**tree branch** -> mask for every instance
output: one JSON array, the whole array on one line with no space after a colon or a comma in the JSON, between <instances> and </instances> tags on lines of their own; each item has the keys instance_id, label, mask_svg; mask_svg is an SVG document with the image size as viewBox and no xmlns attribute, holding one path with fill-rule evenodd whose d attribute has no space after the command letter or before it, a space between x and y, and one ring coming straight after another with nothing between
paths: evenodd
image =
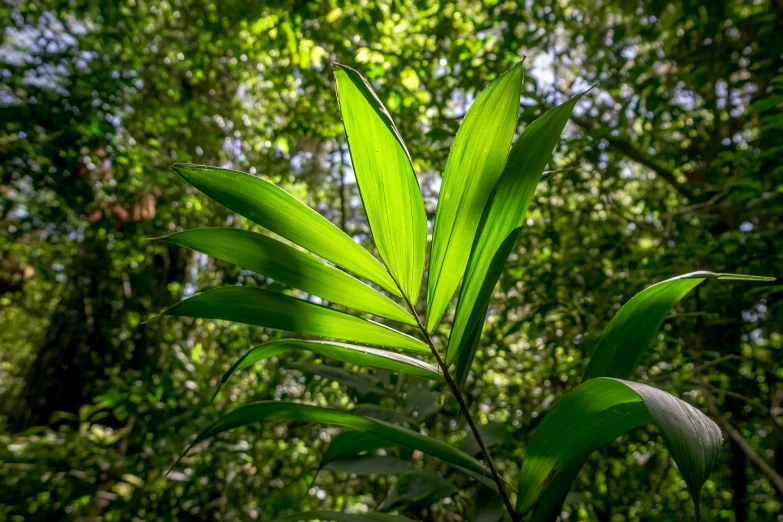
<instances>
[{"instance_id":1,"label":"tree branch","mask_svg":"<svg viewBox=\"0 0 783 522\"><path fill-rule=\"evenodd\" d=\"M613 147L635 162L646 167L654 172L665 181L681 195L691 201L698 202L699 199L688 185L678 182L675 173L662 165L630 143L617 137L603 135L599 137L605 140ZM571 120L581 128L588 132L595 132L596 130L591 124L577 117L572 115Z\"/></svg>"},{"instance_id":2,"label":"tree branch","mask_svg":"<svg viewBox=\"0 0 783 522\"><path fill-rule=\"evenodd\" d=\"M741 434L720 411L715 403L713 395L709 388L700 377L698 377L708 410L713 417L723 430L727 433L740 449L758 468L762 473L766 475L772 484L778 491L783 497L783 477L763 458L754 449L744 438Z\"/></svg>"}]
</instances>

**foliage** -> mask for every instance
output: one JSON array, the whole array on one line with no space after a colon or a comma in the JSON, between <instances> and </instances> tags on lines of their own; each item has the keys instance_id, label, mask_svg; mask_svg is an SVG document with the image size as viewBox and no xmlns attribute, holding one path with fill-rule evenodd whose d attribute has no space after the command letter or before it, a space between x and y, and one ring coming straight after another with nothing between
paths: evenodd
<instances>
[{"instance_id":1,"label":"foliage","mask_svg":"<svg viewBox=\"0 0 783 522\"><path fill-rule=\"evenodd\" d=\"M179 318L141 322L202 288L238 284L324 302L286 289L295 284L149 238L207 226L259 232L256 226L184 184L170 168L173 163L203 163L257 174L293 195L373 253L372 244L333 88L332 61L363 72L404 138L420 185L427 222L433 223L444 167L461 119L489 83L524 58L525 73L515 139L539 116L595 85L578 103L531 198L530 207L515 236L496 286L488 291L486 322L475 349L458 352L473 357L464 398L502 473L516 486L521 464L546 413L580 382L603 331L622 304L653 282L701 270L780 275L781 231L781 5L773 1L661 2L657 1L423 2L100 2L32 0L1 4L4 31L0 39L0 389L0 518L15 520L91 519L118 520L265 520L300 510L360 514L382 504L397 481L394 476L351 473L318 465L349 433L336 428L285 423L234 429L206 451L200 446L168 477L163 476L188 441L236 405L272 399L347 409L428 434L477 458L480 451L443 382L359 367L309 350L291 349L234 373L209 403L222 375L250 348L281 339L273 330L222 321ZM712 281L697 286L672 309L627 379L658 387L695 406L719 424L726 440L701 497L704 520L773 521L783 505L780 354L782 346L780 284L752 285ZM694 503L658 432L644 426L588 457L562 507L569 520L690 520ZM405 512L413 520L499 519L497 497L463 472L413 450L365 439L366 457L394 458L457 484L459 490L434 504ZM433 336L444 347L455 321L450 307ZM383 297L368 312L400 314ZM336 467L362 469L347 456Z\"/></svg>"},{"instance_id":2,"label":"foliage","mask_svg":"<svg viewBox=\"0 0 783 522\"><path fill-rule=\"evenodd\" d=\"M305 421L347 427L440 459L471 472L475 478L490 471L495 484L487 483L502 499L513 521L535 509L532 519L544 521L554 519L586 456L629 430L652 421L658 426L694 497L697 520L700 516L700 490L715 465L722 438L719 427L699 410L657 388L638 383L603 378L629 375L673 306L704 278L769 281L773 278L709 273L690 274L654 285L632 299L614 317L593 354L582 384L556 404L534 435L520 474L516 511L512 506L504 484L459 389L473 359L472 353L460 359L457 381L430 335L443 314L442 280L447 297L460 280L453 267L466 267L469 258L491 259L492 271L475 268L467 273L480 277L484 300L474 303L476 293L468 283L458 302L475 322L468 350L474 350L487 308L485 300L497 280L510 249L505 234L513 241L530 202L531 188L540 177L577 98L534 121L521 135L505 167L491 168L489 160L510 147L503 137L515 127L514 105L521 79L518 65L502 75L478 97L457 133L444 176L444 186L436 215L429 271L437 275L428 279L427 325L420 320L416 308L422 269L415 238L426 238L426 223L418 218L421 201L410 157L393 121L365 78L355 71L335 64L338 91L349 144L359 187L365 186L363 199L373 237L378 237L388 273L419 327L419 334L432 354L481 450L484 464L434 438L356 413L281 401L261 401L230 412L200 434L188 449L223 432L260 421ZM266 291L227 286L200 293L168 308L163 315L215 318L401 349L418 350L403 332L386 333L370 320ZM308 213L295 199L264 182L236 172L185 165L174 168L210 196L253 221L298 242L298 246L327 255L338 266L356 266L355 272L366 274L374 262L356 263L369 255L354 246L346 249L347 261L334 253L336 233L313 234L319 227L331 231L318 215ZM425 507L457 491L456 486L434 474L405 470L379 509ZM242 246L231 241L236 235L231 229L213 229L201 246L221 259L233 257ZM381 350L372 350L377 360L368 360L369 365L415 375L423 363ZM306 262L277 266L283 280L313 288L309 280L321 274L304 269ZM319 354L362 365L356 356L361 348L331 342L331 352ZM260 358L254 348L227 372ZM309 371L328 375L334 368L311 366ZM346 302L341 290L328 288L327 294L337 291L336 302ZM261 244L251 233L246 243ZM464 262L446 260L455 256L455 249ZM466 244L474 245L470 255L465 255ZM373 281L385 288L382 276ZM458 352L463 343L445 351ZM520 190L529 196L514 198ZM393 358L399 368L387 365ZM493 236L502 240L478 240ZM448 165L461 164L450 172Z\"/></svg>"}]
</instances>

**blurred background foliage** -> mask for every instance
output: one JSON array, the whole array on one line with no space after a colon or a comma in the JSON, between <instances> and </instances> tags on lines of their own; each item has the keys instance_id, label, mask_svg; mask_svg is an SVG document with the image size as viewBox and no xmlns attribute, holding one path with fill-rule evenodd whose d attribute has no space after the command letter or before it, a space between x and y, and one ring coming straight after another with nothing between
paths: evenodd
<instances>
[{"instance_id":1,"label":"blurred background foliage","mask_svg":"<svg viewBox=\"0 0 783 522\"><path fill-rule=\"evenodd\" d=\"M365 73L386 103L414 158L431 219L450 142L467 107L488 82L525 56L527 72L519 117L519 131L545 110L593 84L597 87L580 102L534 199L527 224L500 283L466 392L502 472L513 479L541 414L576 384L598 336L619 305L653 281L701 269L780 276L783 266L783 2L776 0L682 2L593 0L340 2L334 0L269 2L8 0L0 6L3 24L0 57L0 520L267 520L294 509L397 510L416 520L500 520L499 505L457 473L431 458L395 449L336 462L316 475L320 459L340 429L290 424L238 429L199 449L166 477L165 473L189 440L225 410L253 400L279 398L347 408L421 429L477 454L451 399L427 383L335 364L329 375L311 373L316 356L291 353L283 370L274 359L243 373L211 406L208 401L221 374L248 347L281 334L219 321L168 318L142 326L141 322L186 295L223 283L283 289L275 281L150 238L192 227L249 225L185 185L169 168L175 161L227 166L263 176L294 193L364 244L371 244L337 108L330 61L345 63ZM783 509L783 285L704 284L676 309L634 379L659 386L703 409L725 430L723 459L704 490L705 519L781 521ZM568 498L562 520L691 520L694 510L683 481L654 429L639 429L591 457Z\"/></svg>"}]
</instances>

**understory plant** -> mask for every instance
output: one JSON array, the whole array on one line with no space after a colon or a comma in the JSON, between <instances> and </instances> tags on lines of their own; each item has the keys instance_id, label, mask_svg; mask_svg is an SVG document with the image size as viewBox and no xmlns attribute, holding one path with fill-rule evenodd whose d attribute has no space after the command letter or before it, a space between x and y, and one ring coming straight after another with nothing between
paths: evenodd
<instances>
[{"instance_id":1,"label":"understory plant","mask_svg":"<svg viewBox=\"0 0 783 522\"><path fill-rule=\"evenodd\" d=\"M589 455L635 427L655 424L691 493L698 519L700 490L716 462L722 442L721 430L701 410L655 387L629 380L672 307L703 280L764 279L747 276L696 271L654 284L628 301L610 322L589 361L582 382L545 413L528 447L514 488L492 459L483 428L476 423L463 393L480 338L494 288L517 239L537 185L570 116L582 93L539 117L515 139L523 72L519 63L488 86L471 105L453 141L443 176L427 260L428 222L413 163L396 125L366 79L352 68L334 65L339 102L354 170L378 258L321 215L279 187L259 177L227 169L185 164L173 166L177 174L206 195L275 235L271 236L236 228L207 228L176 233L163 239L233 263L299 291L296 295L242 286L222 286L190 297L165 310L162 315L228 320L301 334L301 338L283 337L249 349L220 380L224 384L235 372L289 351L310 351L322 358L378 369L410 379L407 396L432 394L430 383L450 393L477 445L474 454L422 433L414 423L365 407L349 410L267 399L230 411L197 437L191 447L230 429L258 422L310 422L349 428L333 438L320 466L358 470L357 457L373 472L399 474L392 492L378 509L404 511L407 506L426 506L455 492L452 482L407 463L374 460L370 453L380 448L408 448L447 462L515 521L525 519L540 522L556 519L571 485ZM279 520L408 521L402 514L310 511L285 516ZM356 376L332 365L299 364L295 368L346 382L350 387L373 386L364 373ZM458 298L450 325L441 324L456 293ZM421 294L426 274L426 300Z\"/></svg>"}]
</instances>

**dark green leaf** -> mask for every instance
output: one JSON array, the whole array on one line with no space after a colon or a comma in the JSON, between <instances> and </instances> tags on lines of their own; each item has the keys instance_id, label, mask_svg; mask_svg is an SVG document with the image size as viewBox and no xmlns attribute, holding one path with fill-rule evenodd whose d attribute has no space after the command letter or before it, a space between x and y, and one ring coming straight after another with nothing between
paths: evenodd
<instances>
[{"instance_id":1,"label":"dark green leaf","mask_svg":"<svg viewBox=\"0 0 783 522\"><path fill-rule=\"evenodd\" d=\"M426 508L443 499L456 493L457 489L453 484L434 473L420 470L412 470L401 475L392 487L387 497L378 509L388 510L398 507Z\"/></svg>"},{"instance_id":2,"label":"dark green leaf","mask_svg":"<svg viewBox=\"0 0 783 522\"><path fill-rule=\"evenodd\" d=\"M414 431L381 421L361 416L351 412L303 404L280 401L263 401L239 408L227 414L201 433L187 449L185 454L196 444L229 430L257 422L309 422L341 426L370 433L398 445L408 447L479 474L485 473L483 464L465 453L439 440Z\"/></svg>"},{"instance_id":3,"label":"dark green leaf","mask_svg":"<svg viewBox=\"0 0 783 522\"><path fill-rule=\"evenodd\" d=\"M318 510L287 515L277 518L272 522L302 522L314 520L341 522L413 522L412 520L401 515L393 515L382 513L367 513L355 514Z\"/></svg>"},{"instance_id":4,"label":"dark green leaf","mask_svg":"<svg viewBox=\"0 0 783 522\"><path fill-rule=\"evenodd\" d=\"M355 390L362 394L374 394L384 396L392 396L392 393L387 389L383 388L381 382L369 375L365 374L355 374L338 367L319 364L291 364L290 368L306 373L319 376L339 383Z\"/></svg>"},{"instance_id":5,"label":"dark green leaf","mask_svg":"<svg viewBox=\"0 0 783 522\"><path fill-rule=\"evenodd\" d=\"M418 359L394 352L367 347L335 342L292 339L284 339L268 342L253 348L240 358L234 364L221 378L221 385L226 382L234 373L271 357L275 357L293 350L306 350L336 360L361 366L379 368L391 371L405 373L431 379L442 380L442 375L436 367Z\"/></svg>"},{"instance_id":6,"label":"dark green leaf","mask_svg":"<svg viewBox=\"0 0 783 522\"><path fill-rule=\"evenodd\" d=\"M706 279L757 281L773 281L774 278L700 271L682 275L650 286L629 300L612 319L603 334L593 354L583 377L583 382L596 377L609 377L626 378L633 372L673 306L695 287Z\"/></svg>"},{"instance_id":7,"label":"dark green leaf","mask_svg":"<svg viewBox=\"0 0 783 522\"><path fill-rule=\"evenodd\" d=\"M350 473L363 476L370 475L397 475L410 470L414 467L412 463L395 457L378 455L364 455L357 457L334 461L330 463L322 468L330 471L337 472Z\"/></svg>"},{"instance_id":8,"label":"dark green leaf","mask_svg":"<svg viewBox=\"0 0 783 522\"><path fill-rule=\"evenodd\" d=\"M700 411L681 400L661 390L643 384L609 378L596 378L580 385L564 397L546 416L536 431L522 465L516 511L525 515L544 497L549 499L546 503L549 510L557 510L561 504L550 499L563 500L574 477L591 453L634 428L650 422L656 424L693 496L698 517L700 490L716 462L722 441L720 428ZM547 520L553 515L539 510L536 514L536 520Z\"/></svg>"},{"instance_id":9,"label":"dark green leaf","mask_svg":"<svg viewBox=\"0 0 783 522\"><path fill-rule=\"evenodd\" d=\"M354 457L364 452L395 446L396 444L391 441L368 432L360 431L348 431L337 434L333 437L318 467L322 469L330 463Z\"/></svg>"}]
</instances>

